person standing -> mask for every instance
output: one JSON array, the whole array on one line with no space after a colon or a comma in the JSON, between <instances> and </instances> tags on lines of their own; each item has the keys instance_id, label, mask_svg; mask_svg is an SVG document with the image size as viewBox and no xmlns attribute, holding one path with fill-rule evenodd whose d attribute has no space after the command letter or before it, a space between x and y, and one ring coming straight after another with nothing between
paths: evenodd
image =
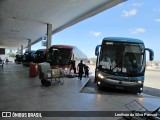
<instances>
[{"instance_id":1,"label":"person standing","mask_svg":"<svg viewBox=\"0 0 160 120\"><path fill-rule=\"evenodd\" d=\"M71 60L71 66L70 73L73 69L74 70L74 74L76 74L76 65L75 60Z\"/></svg>"},{"instance_id":2,"label":"person standing","mask_svg":"<svg viewBox=\"0 0 160 120\"><path fill-rule=\"evenodd\" d=\"M0 57L0 63L2 63L2 59Z\"/></svg>"},{"instance_id":3,"label":"person standing","mask_svg":"<svg viewBox=\"0 0 160 120\"><path fill-rule=\"evenodd\" d=\"M78 73L79 75L78 76L80 80L82 80L82 76L84 72L84 65L82 60L81 60L77 67Z\"/></svg>"},{"instance_id":4,"label":"person standing","mask_svg":"<svg viewBox=\"0 0 160 120\"><path fill-rule=\"evenodd\" d=\"M0 64L2 65L2 69L3 67L4 62L3 61L0 57Z\"/></svg>"},{"instance_id":5,"label":"person standing","mask_svg":"<svg viewBox=\"0 0 160 120\"><path fill-rule=\"evenodd\" d=\"M7 65L9 61L8 59L8 57L5 62L6 62Z\"/></svg>"},{"instance_id":6,"label":"person standing","mask_svg":"<svg viewBox=\"0 0 160 120\"><path fill-rule=\"evenodd\" d=\"M84 65L85 77L89 77L89 72L90 68L86 65Z\"/></svg>"}]
</instances>

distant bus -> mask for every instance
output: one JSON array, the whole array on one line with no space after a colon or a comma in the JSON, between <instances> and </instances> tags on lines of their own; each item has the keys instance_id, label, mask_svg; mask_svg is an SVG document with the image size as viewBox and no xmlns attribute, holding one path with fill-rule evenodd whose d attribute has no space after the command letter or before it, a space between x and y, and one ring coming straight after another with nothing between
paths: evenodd
<instances>
[{"instance_id":1,"label":"distant bus","mask_svg":"<svg viewBox=\"0 0 160 120\"><path fill-rule=\"evenodd\" d=\"M47 62L49 62L51 66L52 70L54 68L60 68L64 69L67 74L69 74L71 65L70 63L72 62L70 61L74 59L73 50L73 46L61 45L54 45L50 47L47 54Z\"/></svg>"},{"instance_id":2,"label":"distant bus","mask_svg":"<svg viewBox=\"0 0 160 120\"><path fill-rule=\"evenodd\" d=\"M15 63L20 64L23 62L23 55L19 54L18 53L15 57Z\"/></svg>"},{"instance_id":3,"label":"distant bus","mask_svg":"<svg viewBox=\"0 0 160 120\"><path fill-rule=\"evenodd\" d=\"M52 69L53 68L61 68L65 70L66 74L70 74L70 71L71 67L74 68L72 67L76 67L76 63L73 62L75 62L82 59L87 59L87 56L76 47L75 46L63 45L54 45L50 47L47 53L47 59L46 61L50 63Z\"/></svg>"},{"instance_id":4,"label":"distant bus","mask_svg":"<svg viewBox=\"0 0 160 120\"><path fill-rule=\"evenodd\" d=\"M150 59L150 60L154 60L153 59L154 54L152 50L148 48L145 48L143 41L142 41L138 39L129 38L115 37L108 37L103 39L102 44L97 46L95 51L95 55L97 56L96 66L95 73L95 81L97 84L97 86L102 87L120 89L127 90L133 92L139 93L143 91L144 76L145 72L146 62L146 50L149 51Z\"/></svg>"},{"instance_id":5,"label":"distant bus","mask_svg":"<svg viewBox=\"0 0 160 120\"><path fill-rule=\"evenodd\" d=\"M30 63L34 61L34 55L36 51L32 50L30 51L26 51L23 56L22 64L25 66L29 67L30 65Z\"/></svg>"}]
</instances>

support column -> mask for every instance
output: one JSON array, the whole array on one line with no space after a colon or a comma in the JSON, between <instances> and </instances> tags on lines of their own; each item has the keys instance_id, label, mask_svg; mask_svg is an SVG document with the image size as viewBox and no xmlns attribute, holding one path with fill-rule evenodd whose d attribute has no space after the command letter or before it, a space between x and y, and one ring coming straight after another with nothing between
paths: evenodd
<instances>
[{"instance_id":1,"label":"support column","mask_svg":"<svg viewBox=\"0 0 160 120\"><path fill-rule=\"evenodd\" d=\"M52 30L52 24L47 24L47 36L46 47L47 49L51 47L51 42Z\"/></svg>"},{"instance_id":2,"label":"support column","mask_svg":"<svg viewBox=\"0 0 160 120\"><path fill-rule=\"evenodd\" d=\"M21 48L18 48L17 50L17 54L21 54Z\"/></svg>"},{"instance_id":3,"label":"support column","mask_svg":"<svg viewBox=\"0 0 160 120\"><path fill-rule=\"evenodd\" d=\"M31 51L31 39L28 39L28 50Z\"/></svg>"},{"instance_id":4,"label":"support column","mask_svg":"<svg viewBox=\"0 0 160 120\"><path fill-rule=\"evenodd\" d=\"M20 52L19 47L17 50L17 54L21 53Z\"/></svg>"},{"instance_id":5,"label":"support column","mask_svg":"<svg viewBox=\"0 0 160 120\"><path fill-rule=\"evenodd\" d=\"M23 45L21 45L21 55L23 55Z\"/></svg>"}]
</instances>

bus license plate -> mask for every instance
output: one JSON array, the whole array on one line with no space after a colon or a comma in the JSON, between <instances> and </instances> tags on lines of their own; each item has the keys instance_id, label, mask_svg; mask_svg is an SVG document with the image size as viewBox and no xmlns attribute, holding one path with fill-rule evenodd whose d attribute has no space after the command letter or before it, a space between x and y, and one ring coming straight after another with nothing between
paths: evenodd
<instances>
[{"instance_id":1,"label":"bus license plate","mask_svg":"<svg viewBox=\"0 0 160 120\"><path fill-rule=\"evenodd\" d=\"M118 89L119 89L123 90L124 88L125 87L117 86L115 87Z\"/></svg>"}]
</instances>

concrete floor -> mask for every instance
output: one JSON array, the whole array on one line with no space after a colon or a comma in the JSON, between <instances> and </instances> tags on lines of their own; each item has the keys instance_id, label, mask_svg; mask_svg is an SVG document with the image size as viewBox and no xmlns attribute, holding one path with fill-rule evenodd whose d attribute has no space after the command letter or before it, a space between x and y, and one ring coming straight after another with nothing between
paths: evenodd
<instances>
[{"instance_id":1,"label":"concrete floor","mask_svg":"<svg viewBox=\"0 0 160 120\"><path fill-rule=\"evenodd\" d=\"M114 94L105 95L101 94L92 94L80 93L81 90L89 80L88 78L83 78L81 82L78 78L64 78L64 85L57 84L53 84L49 87L42 86L38 77L34 78L29 78L29 68L18 65L10 62L7 66L6 64L2 70L0 67L0 111L126 111L124 104L128 103L133 100L136 100L145 106L148 110L153 110L160 107L160 97L156 97L147 95L138 95L128 94L124 95L118 94L114 95ZM103 120L115 120L119 117L111 117L113 118L105 117L54 117L48 118L50 117L45 117L41 120L52 120L56 119L63 120L89 120L87 119L96 120L98 119ZM31 119L30 117L25 119ZM1 119L7 119L5 118L0 118ZM14 119L18 118L11 118ZM39 119L41 118L36 118Z\"/></svg>"}]
</instances>

